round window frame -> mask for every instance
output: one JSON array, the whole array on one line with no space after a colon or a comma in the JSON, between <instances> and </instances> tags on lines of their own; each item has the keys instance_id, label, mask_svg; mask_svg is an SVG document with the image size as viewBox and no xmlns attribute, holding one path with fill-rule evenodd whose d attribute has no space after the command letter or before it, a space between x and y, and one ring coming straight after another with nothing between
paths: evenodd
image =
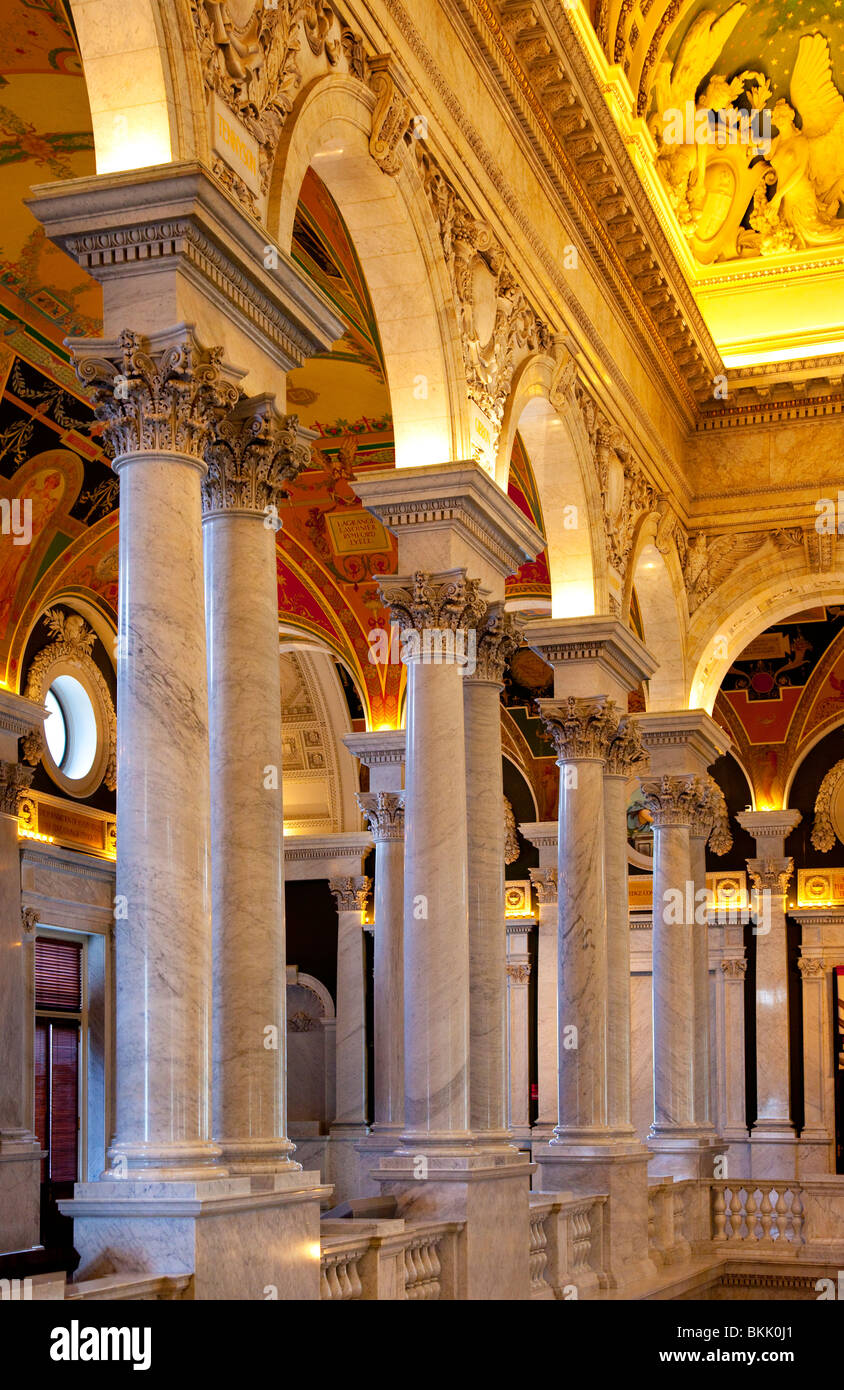
<instances>
[{"instance_id":1,"label":"round window frame","mask_svg":"<svg viewBox=\"0 0 844 1390\"><path fill-rule=\"evenodd\" d=\"M75 799L85 799L94 793L102 783L108 766L111 742L110 731L110 699L106 688L105 695L108 700L108 706L99 682L103 680L102 675L91 658L80 655L72 657L58 657L43 670L42 687L45 694L59 676L68 675L77 680L90 700L96 727L96 752L91 767L83 777L76 779L68 777L54 762L45 738L41 762L51 780L64 792ZM87 663L96 671L99 681L94 678Z\"/></svg>"}]
</instances>

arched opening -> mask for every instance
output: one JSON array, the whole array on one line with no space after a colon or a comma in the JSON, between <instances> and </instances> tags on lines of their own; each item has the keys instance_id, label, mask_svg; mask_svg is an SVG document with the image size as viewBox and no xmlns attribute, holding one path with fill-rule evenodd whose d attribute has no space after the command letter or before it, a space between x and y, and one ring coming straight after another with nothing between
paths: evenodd
<instances>
[{"instance_id":1,"label":"arched opening","mask_svg":"<svg viewBox=\"0 0 844 1390\"><path fill-rule=\"evenodd\" d=\"M683 709L686 703L685 639L679 603L682 592L682 579L678 572L672 570L666 557L654 544L655 520L649 519L643 527L628 577L629 594L626 606L628 613L634 589L645 644L660 664L646 685L646 703L649 711L665 711Z\"/></svg>"}]
</instances>

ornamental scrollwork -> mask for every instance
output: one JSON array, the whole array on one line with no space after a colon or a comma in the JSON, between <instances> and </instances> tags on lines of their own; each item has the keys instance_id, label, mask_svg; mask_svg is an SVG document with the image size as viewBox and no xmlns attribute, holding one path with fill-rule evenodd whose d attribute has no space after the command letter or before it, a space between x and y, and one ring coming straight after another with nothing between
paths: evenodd
<instances>
[{"instance_id":1,"label":"ornamental scrollwork","mask_svg":"<svg viewBox=\"0 0 844 1390\"><path fill-rule=\"evenodd\" d=\"M839 760L826 774L821 783L815 803L815 815L811 835L812 846L821 852L829 852L834 847L837 837L831 813L833 799L840 783L844 777L844 760Z\"/></svg>"}]
</instances>

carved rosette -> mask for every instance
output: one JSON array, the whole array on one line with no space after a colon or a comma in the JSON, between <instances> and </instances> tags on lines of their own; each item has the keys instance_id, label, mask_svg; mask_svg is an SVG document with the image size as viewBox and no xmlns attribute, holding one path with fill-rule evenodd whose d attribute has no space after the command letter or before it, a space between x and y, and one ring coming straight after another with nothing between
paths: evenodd
<instances>
[{"instance_id":1,"label":"carved rosette","mask_svg":"<svg viewBox=\"0 0 844 1390\"><path fill-rule=\"evenodd\" d=\"M746 959L740 958L727 958L720 961L720 967L725 976L730 979L736 979L745 980L747 968L747 963Z\"/></svg>"},{"instance_id":2,"label":"carved rosette","mask_svg":"<svg viewBox=\"0 0 844 1390\"><path fill-rule=\"evenodd\" d=\"M675 826L691 826L707 801L709 790L704 779L695 775L665 775L655 779L649 779L642 782L643 798L656 828Z\"/></svg>"},{"instance_id":3,"label":"carved rosette","mask_svg":"<svg viewBox=\"0 0 844 1390\"><path fill-rule=\"evenodd\" d=\"M553 867L547 868L529 868L529 874L537 896L537 901L540 906L557 904L558 883L557 878L557 869Z\"/></svg>"},{"instance_id":4,"label":"carved rosette","mask_svg":"<svg viewBox=\"0 0 844 1390\"><path fill-rule=\"evenodd\" d=\"M286 486L310 463L311 453L309 441L300 435L298 416L278 414L270 396L242 401L229 416L219 421L204 454L209 468L202 482L203 511L206 515L233 510L265 515L286 496Z\"/></svg>"},{"instance_id":5,"label":"carved rosette","mask_svg":"<svg viewBox=\"0 0 844 1390\"><path fill-rule=\"evenodd\" d=\"M461 628L476 628L486 613L486 606L478 591L480 580L467 579L464 569L435 574L418 570L413 576L384 580L379 585L381 599L402 631L413 629L420 632L427 630L456 631Z\"/></svg>"},{"instance_id":6,"label":"carved rosette","mask_svg":"<svg viewBox=\"0 0 844 1390\"><path fill-rule=\"evenodd\" d=\"M783 896L787 893L794 866L793 858L789 857L782 858L755 858L747 860L748 869L754 890L758 893L765 892Z\"/></svg>"},{"instance_id":7,"label":"carved rosette","mask_svg":"<svg viewBox=\"0 0 844 1390\"><path fill-rule=\"evenodd\" d=\"M378 791L367 793L356 793L357 804L368 822L369 829L375 843L404 839L404 793L400 791Z\"/></svg>"},{"instance_id":8,"label":"carved rosette","mask_svg":"<svg viewBox=\"0 0 844 1390\"><path fill-rule=\"evenodd\" d=\"M558 764L581 760L606 759L612 741L618 732L619 722L615 702L602 696L594 699L572 697L562 700L538 700L540 715L556 751Z\"/></svg>"},{"instance_id":9,"label":"carved rosette","mask_svg":"<svg viewBox=\"0 0 844 1390\"><path fill-rule=\"evenodd\" d=\"M186 329L154 351L148 340L128 329L121 334L116 345L90 343L91 348L101 347L102 355L84 355L77 344L75 365L78 379L86 389L98 420L104 424L106 440L115 460L132 453L180 453L202 461L218 420L237 404L238 388L223 374L221 348L202 349Z\"/></svg>"},{"instance_id":10,"label":"carved rosette","mask_svg":"<svg viewBox=\"0 0 844 1390\"><path fill-rule=\"evenodd\" d=\"M372 882L367 876L357 876L334 878L329 880L329 889L335 897L338 912L364 912Z\"/></svg>"},{"instance_id":11,"label":"carved rosette","mask_svg":"<svg viewBox=\"0 0 844 1390\"><path fill-rule=\"evenodd\" d=\"M619 721L618 731L608 747L606 774L626 777L641 776L649 769L649 755L643 744L640 727L637 721L629 715L623 715Z\"/></svg>"},{"instance_id":12,"label":"carved rosette","mask_svg":"<svg viewBox=\"0 0 844 1390\"><path fill-rule=\"evenodd\" d=\"M500 684L503 680L505 668L521 643L513 616L504 610L503 603L490 605L484 618L478 626L476 661L474 672L467 674L467 679L482 682L492 682Z\"/></svg>"},{"instance_id":13,"label":"carved rosette","mask_svg":"<svg viewBox=\"0 0 844 1390\"><path fill-rule=\"evenodd\" d=\"M34 773L34 769L17 762L0 761L0 813L17 818L19 798L30 786Z\"/></svg>"},{"instance_id":14,"label":"carved rosette","mask_svg":"<svg viewBox=\"0 0 844 1390\"><path fill-rule=\"evenodd\" d=\"M519 963L517 964L506 964L506 970L507 976L512 983L523 985L528 983L531 971L530 963Z\"/></svg>"}]
</instances>

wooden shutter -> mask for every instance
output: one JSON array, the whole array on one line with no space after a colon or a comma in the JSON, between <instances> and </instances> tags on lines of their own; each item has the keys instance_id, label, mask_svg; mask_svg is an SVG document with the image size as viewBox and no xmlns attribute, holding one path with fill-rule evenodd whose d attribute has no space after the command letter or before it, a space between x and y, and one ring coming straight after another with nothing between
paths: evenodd
<instances>
[{"instance_id":1,"label":"wooden shutter","mask_svg":"<svg viewBox=\"0 0 844 1390\"><path fill-rule=\"evenodd\" d=\"M36 1009L54 1011L80 1011L82 1006L81 987L81 945L76 942L67 942L54 939L36 938L35 977Z\"/></svg>"},{"instance_id":2,"label":"wooden shutter","mask_svg":"<svg viewBox=\"0 0 844 1390\"><path fill-rule=\"evenodd\" d=\"M52 1058L51 1079L50 1151L49 1156L50 1180L55 1183L74 1183L77 1179L78 1128L78 1072L79 1026L75 1021L51 1023Z\"/></svg>"}]
</instances>

